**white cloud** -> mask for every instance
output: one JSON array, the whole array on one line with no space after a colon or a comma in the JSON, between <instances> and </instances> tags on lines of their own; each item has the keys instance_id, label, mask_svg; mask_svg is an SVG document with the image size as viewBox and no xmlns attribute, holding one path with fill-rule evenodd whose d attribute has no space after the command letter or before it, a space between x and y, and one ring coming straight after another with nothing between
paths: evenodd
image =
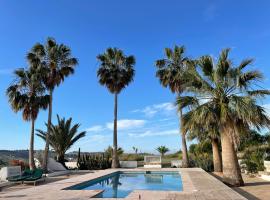
<instances>
[{"instance_id":1,"label":"white cloud","mask_svg":"<svg viewBox=\"0 0 270 200\"><path fill-rule=\"evenodd\" d=\"M144 120L135 120L125 119L121 119L123 120L118 120L117 122L117 126L118 130L124 130L128 129L141 127L145 125L146 121ZM107 123L106 126L108 129L113 130L113 122L109 122L111 123Z\"/></svg>"},{"instance_id":2,"label":"white cloud","mask_svg":"<svg viewBox=\"0 0 270 200\"><path fill-rule=\"evenodd\" d=\"M100 125L97 125L90 127L85 130L88 132L97 132L102 131L105 129Z\"/></svg>"},{"instance_id":3,"label":"white cloud","mask_svg":"<svg viewBox=\"0 0 270 200\"><path fill-rule=\"evenodd\" d=\"M144 137L159 136L164 136L175 135L179 134L179 130L177 129L171 129L173 130L159 131L154 131L148 130L142 133L134 134L136 133L130 133L129 136L132 137Z\"/></svg>"},{"instance_id":4,"label":"white cloud","mask_svg":"<svg viewBox=\"0 0 270 200\"><path fill-rule=\"evenodd\" d=\"M145 114L145 116L150 117L152 117L158 113L162 113L167 115L173 113L175 113L176 109L176 107L173 103L169 102L165 102L165 103L156 104L148 106L142 109L137 109L131 112L140 112Z\"/></svg>"}]
</instances>

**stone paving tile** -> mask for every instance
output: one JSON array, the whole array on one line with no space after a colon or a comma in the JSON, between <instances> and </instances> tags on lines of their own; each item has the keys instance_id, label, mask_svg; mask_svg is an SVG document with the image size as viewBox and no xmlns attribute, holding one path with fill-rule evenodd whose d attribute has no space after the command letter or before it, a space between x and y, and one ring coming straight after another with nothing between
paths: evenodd
<instances>
[{"instance_id":1,"label":"stone paving tile","mask_svg":"<svg viewBox=\"0 0 270 200\"><path fill-rule=\"evenodd\" d=\"M155 191L137 190L132 192L125 198L117 198L124 200L194 200L214 200L218 199L223 200L241 200L246 199L219 181L202 170L197 168L167 169L146 169L152 171L180 171L183 185L183 192L165 191ZM105 170L101 170L96 172L83 175L64 180L22 190L8 193L0 195L0 199L11 200L30 200L34 199L47 200L82 200L89 199L101 191L89 190L61 190L73 185L87 181L95 178L109 174L116 171L145 171L145 169L119 169L115 170L111 169Z\"/></svg>"}]
</instances>

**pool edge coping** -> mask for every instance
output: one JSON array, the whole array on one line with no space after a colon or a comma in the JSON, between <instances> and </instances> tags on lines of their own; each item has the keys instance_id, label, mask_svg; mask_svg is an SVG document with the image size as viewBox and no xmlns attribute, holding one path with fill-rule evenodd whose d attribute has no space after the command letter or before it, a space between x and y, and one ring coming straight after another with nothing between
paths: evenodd
<instances>
[{"instance_id":1,"label":"pool edge coping","mask_svg":"<svg viewBox=\"0 0 270 200\"><path fill-rule=\"evenodd\" d=\"M166 197L173 195L179 195L183 196L188 195L192 199L196 199L195 196L202 194L206 195L210 191L215 191L219 193L231 195L232 199L245 199L243 196L235 195L236 192L224 184L220 181L213 177L203 170L199 168L172 168L150 169L139 168L131 169L111 169L92 171L96 173L89 173L82 175L59 181L50 183L43 185L22 190L11 192L5 195L10 196L15 196L21 195L20 200L28 200L31 196L31 199L38 199L40 198L48 200L51 199L62 199L66 196L70 198L81 199L91 199L103 190L63 190L63 189L80 183L86 181L90 180L119 171L179 171L182 179L183 191L167 191L135 190L130 193L127 197L123 198L118 198L116 199L121 199L125 200L130 199L138 199L138 194L143 196L142 200L143 199L148 199L153 196L158 195L156 199L166 199ZM215 182L220 182L216 185L222 186L220 188L216 188L214 183L205 189L199 190L198 184L198 180L194 179L193 172L198 172L203 173L200 175L206 178L204 180L211 179ZM102 198L105 200L107 199L115 200L116 198ZM9 198L12 199L17 200L17 198ZM5 198L2 194L0 197Z\"/></svg>"}]
</instances>

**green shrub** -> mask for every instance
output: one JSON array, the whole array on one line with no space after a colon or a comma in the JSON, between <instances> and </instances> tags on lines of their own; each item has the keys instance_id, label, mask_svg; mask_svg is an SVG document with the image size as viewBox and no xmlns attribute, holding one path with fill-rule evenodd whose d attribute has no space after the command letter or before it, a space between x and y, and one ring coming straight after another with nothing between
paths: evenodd
<instances>
[{"instance_id":1,"label":"green shrub","mask_svg":"<svg viewBox=\"0 0 270 200\"><path fill-rule=\"evenodd\" d=\"M240 164L245 164L246 166L245 170L246 169L249 173L257 173L258 171L258 165L254 162L249 160L245 160Z\"/></svg>"},{"instance_id":2,"label":"green shrub","mask_svg":"<svg viewBox=\"0 0 270 200\"><path fill-rule=\"evenodd\" d=\"M242 164L246 164L246 170L250 173L256 173L259 171L264 171L264 159L266 151L266 149L255 146L256 147L251 147L246 149L244 152Z\"/></svg>"},{"instance_id":3,"label":"green shrub","mask_svg":"<svg viewBox=\"0 0 270 200\"><path fill-rule=\"evenodd\" d=\"M106 169L111 167L111 158L110 160L109 156L105 156L105 154L89 155L85 154L83 155L78 155L78 159L77 164L79 169L82 170L91 170Z\"/></svg>"},{"instance_id":4,"label":"green shrub","mask_svg":"<svg viewBox=\"0 0 270 200\"><path fill-rule=\"evenodd\" d=\"M120 156L120 160L123 161L143 161L144 159L144 155L138 154L123 154Z\"/></svg>"},{"instance_id":5,"label":"green shrub","mask_svg":"<svg viewBox=\"0 0 270 200\"><path fill-rule=\"evenodd\" d=\"M213 171L213 166L212 149L211 142L208 140L201 141L201 142L197 144L191 144L189 148L190 158L190 166L193 167L198 167L203 169L208 172Z\"/></svg>"},{"instance_id":6,"label":"green shrub","mask_svg":"<svg viewBox=\"0 0 270 200\"><path fill-rule=\"evenodd\" d=\"M193 167L197 167L201 168L206 171L209 172L213 171L214 168L213 163L213 159L211 155L212 154L206 153L202 153L198 154L194 155L195 154L190 154L190 166Z\"/></svg>"}]
</instances>

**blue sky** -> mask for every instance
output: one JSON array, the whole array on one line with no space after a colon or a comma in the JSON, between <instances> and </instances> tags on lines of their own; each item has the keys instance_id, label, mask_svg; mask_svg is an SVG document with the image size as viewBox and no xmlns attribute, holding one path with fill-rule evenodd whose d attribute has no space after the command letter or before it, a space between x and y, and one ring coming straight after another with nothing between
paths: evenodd
<instances>
[{"instance_id":1,"label":"blue sky","mask_svg":"<svg viewBox=\"0 0 270 200\"><path fill-rule=\"evenodd\" d=\"M222 48L228 47L232 48L231 56L236 64L242 59L248 57L256 58L252 68L262 70L266 78L263 86L269 89L270 43L270 1L264 1L207 1L199 0L190 1L162 0L110 1L96 0L88 1L84 0L32 1L0 0L0 7L0 149L25 149L29 147L30 124L22 120L21 113L14 114L7 101L5 91L13 79L12 71L17 68L26 66L25 55L36 42L44 42L48 36L52 36L60 43L64 43L71 47L74 56L80 60L74 75L69 77L55 92L53 105L54 121L56 114L67 117L73 117L74 122L81 123L81 130L87 130L87 136L74 146L71 150L77 150L79 146L84 151L100 151L112 143L112 128L111 123L113 119L113 96L97 82L96 72L98 65L96 55L103 52L107 47L117 47L123 49L125 53L135 55L137 61L136 68L136 75L133 83L120 94L119 101L119 146L130 152L135 145L141 151L153 152L158 145L166 145L173 151L180 149L181 145L181 140L178 133L178 119L172 103L175 98L168 90L161 87L155 75L154 61L163 57L163 48L184 44L187 49L187 55L194 58L206 54L210 54L216 57ZM36 127L42 129L47 118L47 112L42 111L36 123ZM44 143L36 136L35 149L43 149ZM270 101L266 99L260 103L270 107Z\"/></svg>"}]
</instances>

